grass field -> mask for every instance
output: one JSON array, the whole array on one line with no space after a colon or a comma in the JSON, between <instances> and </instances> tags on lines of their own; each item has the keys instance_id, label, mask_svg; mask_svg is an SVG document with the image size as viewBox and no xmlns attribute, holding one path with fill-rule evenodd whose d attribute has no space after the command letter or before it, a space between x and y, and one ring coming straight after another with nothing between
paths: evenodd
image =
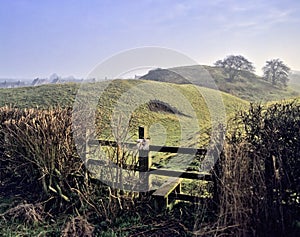
<instances>
[{"instance_id":1,"label":"grass field","mask_svg":"<svg viewBox=\"0 0 300 237\"><path fill-rule=\"evenodd\" d=\"M210 95L211 101L218 97L218 93L211 89L189 85L180 85L167 83L132 80L116 80L109 84L99 98L98 110L102 117L99 120L100 126L104 127L111 123L113 113L117 114L119 109L124 115L129 110L131 118L132 126L136 126L143 125L149 127L154 126L155 130L159 130L158 127L163 126L169 135L173 134L167 139L166 144L171 145L176 145L178 136L180 123L189 123L189 121L199 121L199 129L204 129L210 126L210 112L208 109L206 99L201 95ZM46 109L58 106L64 108L73 106L80 85L71 83L69 84L45 85L34 87L29 87L10 89L0 89L0 106L8 106L22 108L33 108ZM221 111L223 106L228 117L238 110L248 105L248 102L226 93L220 93L221 97L221 101L211 102L213 111ZM148 106L146 99L152 100L162 98L160 101L166 100L169 105L187 116L161 111L151 111ZM88 94L90 89L96 86L92 84L84 86ZM193 118L189 117L192 112L196 112ZM93 92L90 96L94 97L99 95ZM153 137L160 137L157 135L153 134ZM169 94L165 92L173 91ZM103 134L107 137L109 134ZM144 86L147 88L140 89ZM199 131L194 131L195 134Z\"/></svg>"},{"instance_id":2,"label":"grass field","mask_svg":"<svg viewBox=\"0 0 300 237\"><path fill-rule=\"evenodd\" d=\"M113 136L112 127L118 128L117 124L119 119L131 121L128 127L129 132L127 137L121 139L134 142L137 138L137 128L142 125L148 128L148 134L151 138L151 143L157 145L164 145L198 147L208 143L209 138L208 135L211 125L211 112L213 111L216 120L223 120L225 115L228 118L240 109L245 108L248 104L248 102L223 92L220 93L211 89L207 88L190 85L182 85L152 81L130 80L116 80L110 83L105 82L108 87L99 95L103 87L102 83L92 83L83 85L80 90L80 85L71 83L69 84L45 85L34 87L29 87L10 89L0 89L0 106L9 106L21 108L34 108L45 109L57 107L72 107L74 103L79 90L88 103L89 100L99 96L97 119L97 125L100 132L99 137L103 139L115 140L120 139ZM162 110L151 110L148 105L150 100L154 100L166 102L171 109L176 109L180 114ZM159 158L153 161L159 163L164 161ZM208 109L208 102L212 108ZM222 110L225 114L221 114Z\"/></svg>"},{"instance_id":3,"label":"grass field","mask_svg":"<svg viewBox=\"0 0 300 237\"><path fill-rule=\"evenodd\" d=\"M200 147L206 144L209 137L209 130L211 126L211 112L220 115L216 120L222 120L226 114L226 123L237 111L249 107L249 102L224 92L220 93L208 88L194 86L187 84L183 85L151 81L133 80L114 80L103 90L103 85L92 83L84 85L74 84L42 85L42 86L0 90L0 106L8 106L22 108L52 109L57 107L72 108L77 100L84 99L85 105L96 96L97 102L96 122L100 137L115 140L110 128L118 127L118 119L126 119L126 112L129 111L129 135L125 138L134 141L137 137L137 126L142 125L148 127L151 144L180 146L183 139L183 146ZM97 222L97 218L91 213L76 216L76 214L51 216L39 209L39 203L34 205L24 202L24 195L29 197L31 193L23 193L12 188L9 192L0 196L0 218L1 236L61 236L64 232L78 225L80 230L87 233L94 229L84 218ZM188 227L190 222L185 218L181 219L186 213L190 214L193 207L186 204L180 206L172 212L153 213L151 209L144 208L141 212L134 210L131 214L124 209L119 216L114 218L112 223L104 219L95 226L99 230L95 230L96 236L126 236L132 233L132 226L137 231L147 231L160 230L162 222L156 222L156 218L164 223L162 224L170 229L179 227L180 233L185 233L185 229L171 223L183 223ZM153 153L153 160L156 166L172 169L181 169L184 162L181 156L174 157L167 154L160 155ZM183 186L183 191L192 194L200 186L206 186L205 182L198 184L185 180ZM204 187L203 196L207 197L212 195ZM157 102L160 106L149 106L150 100ZM51 175L57 178L59 172ZM182 131L182 125L186 126L186 130ZM213 106L210 111L207 105ZM221 104L217 96L221 96ZM64 236L72 236L66 232ZM22 194L14 195L16 191ZM225 115L222 111L224 104ZM150 213L145 215L145 210ZM88 201L88 205L94 205ZM151 223L150 227L145 223ZM83 98L77 97L82 94ZM29 212L30 216L26 216Z\"/></svg>"}]
</instances>

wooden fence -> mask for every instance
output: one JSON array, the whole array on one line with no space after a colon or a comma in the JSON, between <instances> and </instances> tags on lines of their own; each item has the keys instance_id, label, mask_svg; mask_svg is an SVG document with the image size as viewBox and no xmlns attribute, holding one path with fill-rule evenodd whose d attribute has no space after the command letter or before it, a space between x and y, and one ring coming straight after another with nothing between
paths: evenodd
<instances>
[{"instance_id":1,"label":"wooden fence","mask_svg":"<svg viewBox=\"0 0 300 237\"><path fill-rule=\"evenodd\" d=\"M139 136L138 143L122 143L122 146L125 146L130 149L138 149L138 165L123 165L122 168L138 171L144 177L139 177L147 180L148 184L151 183L150 175L155 175L171 177L170 181L156 189L149 192L152 195L156 208L170 208L175 201L180 200L193 202L196 201L200 201L200 197L183 194L181 191L181 184L184 179L202 180L209 181L213 181L211 174L206 172L177 171L173 170L157 168L152 167L152 158L150 154L151 151L157 152L172 153L189 154L197 156L205 156L207 151L206 149L187 148L167 146L158 146L150 144L150 140L145 137L145 127L139 127L138 132ZM114 141L100 140L87 140L87 146L102 146L119 147L118 143ZM102 160L87 159L87 165L93 164L103 165Z\"/></svg>"}]
</instances>

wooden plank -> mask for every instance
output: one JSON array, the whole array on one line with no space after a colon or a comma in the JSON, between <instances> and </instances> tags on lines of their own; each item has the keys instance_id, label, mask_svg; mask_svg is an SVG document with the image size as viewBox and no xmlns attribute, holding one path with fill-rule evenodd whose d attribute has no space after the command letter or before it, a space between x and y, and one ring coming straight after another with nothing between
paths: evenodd
<instances>
[{"instance_id":1,"label":"wooden plank","mask_svg":"<svg viewBox=\"0 0 300 237\"><path fill-rule=\"evenodd\" d=\"M164 146L150 145L149 148L150 151L161 152L175 153L184 154L204 155L205 155L207 150L205 149L188 148L184 147L180 147Z\"/></svg>"},{"instance_id":2,"label":"wooden plank","mask_svg":"<svg viewBox=\"0 0 300 237\"><path fill-rule=\"evenodd\" d=\"M88 143L89 146L103 146L118 147L118 143L114 141L102 140L89 140ZM135 143L131 143L125 142L120 144L121 146L123 145L127 147L129 149L131 149L136 150L137 148L137 144Z\"/></svg>"},{"instance_id":3,"label":"wooden plank","mask_svg":"<svg viewBox=\"0 0 300 237\"><path fill-rule=\"evenodd\" d=\"M106 166L110 165L109 161L107 160L102 160L88 159L86 163L87 166ZM123 165L121 166L119 165L118 167L128 170L134 171L138 171L139 169L140 168L136 165L121 164Z\"/></svg>"},{"instance_id":4,"label":"wooden plank","mask_svg":"<svg viewBox=\"0 0 300 237\"><path fill-rule=\"evenodd\" d=\"M150 174L153 175L157 175L173 177L178 177L188 179L204 180L208 181L212 181L212 177L210 173L204 172L187 172L177 171L162 169L151 168L150 170Z\"/></svg>"},{"instance_id":5,"label":"wooden plank","mask_svg":"<svg viewBox=\"0 0 300 237\"><path fill-rule=\"evenodd\" d=\"M152 195L155 196L160 196L166 198L168 197L171 192L175 190L182 181L182 178L177 178L172 181L162 186L155 191Z\"/></svg>"},{"instance_id":6,"label":"wooden plank","mask_svg":"<svg viewBox=\"0 0 300 237\"><path fill-rule=\"evenodd\" d=\"M182 147L162 146L154 145L150 145L149 147L149 151L162 152L171 153L188 154L201 155L205 155L207 151L208 150L200 148L198 149L194 148ZM113 141L101 140L89 140L88 143L88 145L93 146L98 146L99 144L103 146L107 146L116 147L118 146L117 142ZM120 144L123 145L130 149L137 149L137 145L136 143L132 143L124 142Z\"/></svg>"},{"instance_id":7,"label":"wooden plank","mask_svg":"<svg viewBox=\"0 0 300 237\"><path fill-rule=\"evenodd\" d=\"M152 168L149 170L149 174L154 175L166 176L171 177L177 177L186 179L203 180L208 181L212 181L212 176L210 173L204 172L177 171L171 170ZM87 161L87 165L101 166L105 166L107 165L107 161L103 160L98 160L88 159ZM124 169L139 171L139 167L135 165L129 165L123 164L122 167Z\"/></svg>"}]
</instances>

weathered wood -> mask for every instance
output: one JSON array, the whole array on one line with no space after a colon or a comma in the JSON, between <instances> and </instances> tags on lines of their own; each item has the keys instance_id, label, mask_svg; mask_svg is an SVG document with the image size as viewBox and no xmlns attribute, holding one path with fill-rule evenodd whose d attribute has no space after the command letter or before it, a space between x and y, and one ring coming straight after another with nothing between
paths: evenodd
<instances>
[{"instance_id":1,"label":"weathered wood","mask_svg":"<svg viewBox=\"0 0 300 237\"><path fill-rule=\"evenodd\" d=\"M89 146L104 146L117 147L118 143L114 141L102 140L89 140L88 143ZM123 142L120 144L119 145L124 146L125 146L129 149L135 150L137 149L137 145L138 144L134 143Z\"/></svg>"},{"instance_id":2,"label":"weathered wood","mask_svg":"<svg viewBox=\"0 0 300 237\"><path fill-rule=\"evenodd\" d=\"M173 177L178 177L188 179L204 180L208 181L212 181L212 177L210 173L204 172L189 172L183 171L185 172L179 171L178 171L162 169L151 168L150 170L152 175L157 175Z\"/></svg>"},{"instance_id":3,"label":"weathered wood","mask_svg":"<svg viewBox=\"0 0 300 237\"><path fill-rule=\"evenodd\" d=\"M147 173L151 167L152 165L152 159L150 155L149 149L149 145L150 141L149 140L145 138L145 128L140 126L138 133L139 131L138 137L139 137L137 146L138 150L139 154L138 152L139 176L141 182L145 184L145 190L150 190L151 184L151 182L149 174Z\"/></svg>"},{"instance_id":4,"label":"weathered wood","mask_svg":"<svg viewBox=\"0 0 300 237\"><path fill-rule=\"evenodd\" d=\"M207 150L206 149L202 149L190 148L180 147L164 146L150 145L149 148L150 151L161 152L175 153L184 154L204 155L205 155Z\"/></svg>"},{"instance_id":5,"label":"weathered wood","mask_svg":"<svg viewBox=\"0 0 300 237\"><path fill-rule=\"evenodd\" d=\"M206 172L201 172L181 171L177 171L164 169L160 169L154 168L153 167L148 170L149 171L151 175L156 175L172 177L177 177L187 179L203 180L208 181L213 181L213 178L211 174ZM87 166L91 165L98 166L103 166L107 165L107 161L105 160L99 160L89 159L87 162ZM122 167L124 169L139 171L140 169L139 167L135 165L131 165L123 164Z\"/></svg>"},{"instance_id":6,"label":"weathered wood","mask_svg":"<svg viewBox=\"0 0 300 237\"><path fill-rule=\"evenodd\" d=\"M139 176L141 183L146 183L146 190L150 190L151 183L150 179L151 175L159 175L163 176L174 177L172 181L162 186L152 193L156 209L157 208L167 208L171 207L175 200L180 200L193 202L196 201L201 201L201 198L181 193L181 183L183 179L191 179L212 181L212 177L210 173L204 172L186 172L162 169L151 168L152 163L150 151L172 153L187 154L205 156L208 150L204 149L200 149L184 147L160 146L154 145L150 145L150 141L146 137L145 128L140 126L138 130L138 139L137 143L122 142L121 144L114 141L100 140L88 140L86 146L98 146L125 147L129 150L138 150L138 166L131 166L123 165L122 168L140 171ZM104 162L99 160L89 160L87 165L104 165ZM113 181L112 184L116 184Z\"/></svg>"},{"instance_id":7,"label":"weathered wood","mask_svg":"<svg viewBox=\"0 0 300 237\"><path fill-rule=\"evenodd\" d=\"M199 172L183 171L185 172L180 171L168 170L164 169L150 168L148 172L152 175L156 175L172 177L177 177L187 179L203 180L208 181L213 181L213 178L211 174L206 172ZM103 160L99 160L89 159L87 162L87 166L91 165L98 166L103 166L107 165L107 161ZM138 166L136 165L131 165L123 164L122 167L123 169L139 171L140 170Z\"/></svg>"},{"instance_id":8,"label":"weathered wood","mask_svg":"<svg viewBox=\"0 0 300 237\"><path fill-rule=\"evenodd\" d=\"M149 145L149 151L160 152L172 153L187 154L201 155L205 155L207 151L206 149L201 149L182 147L163 146L153 145ZM105 146L117 147L118 146L117 142L113 141L101 140L91 140L87 143L91 146L96 146L100 144L100 145ZM129 149L137 149L137 145L136 143L132 143L124 142L120 145L123 145L127 147Z\"/></svg>"},{"instance_id":9,"label":"weathered wood","mask_svg":"<svg viewBox=\"0 0 300 237\"><path fill-rule=\"evenodd\" d=\"M164 185L163 185L155 191L152 195L155 196L161 196L165 198L167 198L169 194L175 190L179 193L180 193L180 185L182 181L182 178L177 178L172 181Z\"/></svg>"},{"instance_id":10,"label":"weathered wood","mask_svg":"<svg viewBox=\"0 0 300 237\"><path fill-rule=\"evenodd\" d=\"M145 128L143 126L139 126L138 135L139 139L144 139L145 137Z\"/></svg>"},{"instance_id":11,"label":"weathered wood","mask_svg":"<svg viewBox=\"0 0 300 237\"><path fill-rule=\"evenodd\" d=\"M146 139L145 138L145 128L140 126L139 128L139 132L138 136L139 138L137 146L139 154L138 156L139 166L139 171L142 172L147 172L150 168L152 164L151 163L151 158L149 154L149 145L150 141Z\"/></svg>"},{"instance_id":12,"label":"weathered wood","mask_svg":"<svg viewBox=\"0 0 300 237\"><path fill-rule=\"evenodd\" d=\"M106 166L110 163L106 160L102 160L88 159L86 163L87 167L92 166L99 166L100 169L100 166ZM140 168L136 165L120 164L118 167L128 170L134 171L138 171L139 169Z\"/></svg>"},{"instance_id":13,"label":"weathered wood","mask_svg":"<svg viewBox=\"0 0 300 237\"><path fill-rule=\"evenodd\" d=\"M169 196L172 192L179 193L181 192L181 186L182 178L177 178L162 186L155 191L152 195L153 197L154 195L154 205L156 209L168 208L170 204L169 200Z\"/></svg>"}]
</instances>

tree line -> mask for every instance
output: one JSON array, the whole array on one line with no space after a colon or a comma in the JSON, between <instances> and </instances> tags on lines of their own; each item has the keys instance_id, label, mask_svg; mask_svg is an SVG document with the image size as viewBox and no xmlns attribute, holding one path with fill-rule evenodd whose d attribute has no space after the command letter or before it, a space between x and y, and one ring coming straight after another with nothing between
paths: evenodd
<instances>
[{"instance_id":1,"label":"tree line","mask_svg":"<svg viewBox=\"0 0 300 237\"><path fill-rule=\"evenodd\" d=\"M253 72L255 71L255 66L254 68L253 63L248 60L244 57L240 55L230 55L222 60L217 60L214 65L218 67L223 68L226 73L227 73L229 81L233 81L240 76L242 71ZM277 85L286 87L288 80L288 76L291 69L281 60L279 59L274 59L268 60L263 68L262 67L263 73L263 79L270 82L274 85Z\"/></svg>"}]
</instances>

